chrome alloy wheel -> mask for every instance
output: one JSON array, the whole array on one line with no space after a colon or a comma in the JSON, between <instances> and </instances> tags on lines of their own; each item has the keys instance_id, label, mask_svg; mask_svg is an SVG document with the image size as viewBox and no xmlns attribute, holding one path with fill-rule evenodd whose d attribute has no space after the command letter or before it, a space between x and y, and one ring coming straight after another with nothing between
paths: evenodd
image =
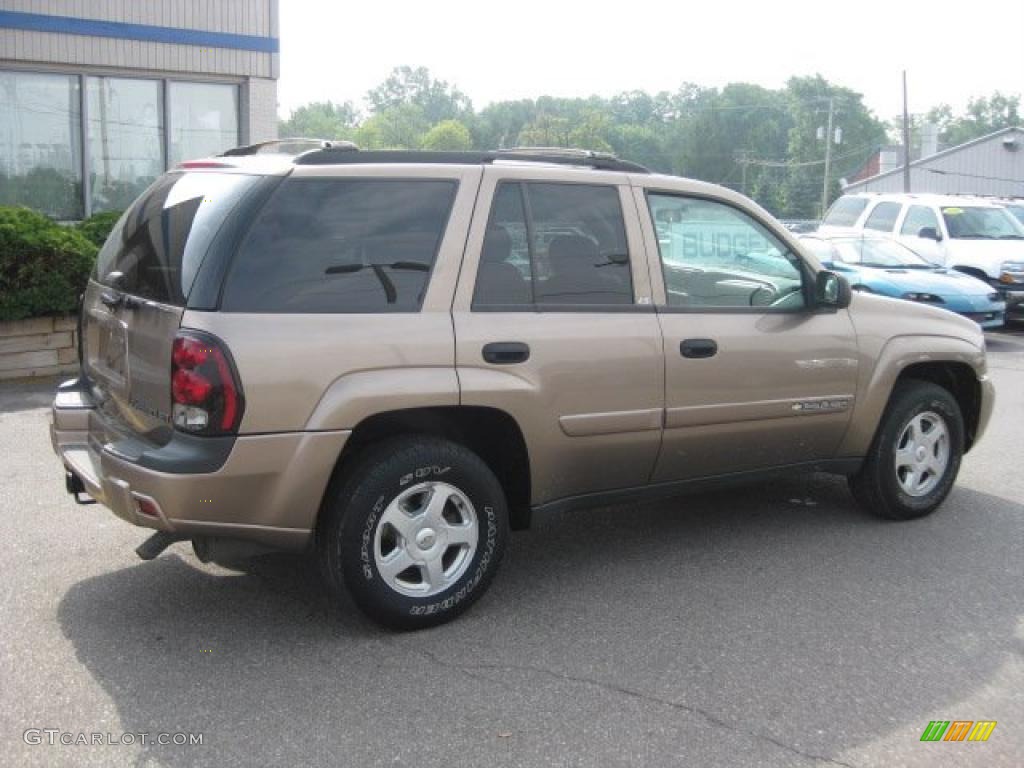
<instances>
[{"instance_id":1,"label":"chrome alloy wheel","mask_svg":"<svg viewBox=\"0 0 1024 768\"><path fill-rule=\"evenodd\" d=\"M916 415L906 424L897 440L894 463L898 482L902 490L910 496L919 497L927 495L938 485L950 462L950 434L944 418L935 412L927 411Z\"/></svg>"},{"instance_id":2,"label":"chrome alloy wheel","mask_svg":"<svg viewBox=\"0 0 1024 768\"><path fill-rule=\"evenodd\" d=\"M416 597L428 597L442 592L460 579L472 561L478 545L479 530L476 512L468 497L457 487L443 482L425 482L410 487L399 494L383 512L375 534L374 555L376 568L387 585L401 594Z\"/></svg>"}]
</instances>

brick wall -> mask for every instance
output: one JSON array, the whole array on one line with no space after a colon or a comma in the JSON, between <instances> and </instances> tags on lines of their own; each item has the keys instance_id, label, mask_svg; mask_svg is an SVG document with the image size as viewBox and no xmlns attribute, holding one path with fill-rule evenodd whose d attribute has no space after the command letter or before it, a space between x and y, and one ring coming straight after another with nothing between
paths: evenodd
<instances>
[{"instance_id":1,"label":"brick wall","mask_svg":"<svg viewBox=\"0 0 1024 768\"><path fill-rule=\"evenodd\" d=\"M0 322L0 380L7 379L61 374L74 372L78 369L76 317L47 317L18 321Z\"/></svg>"}]
</instances>

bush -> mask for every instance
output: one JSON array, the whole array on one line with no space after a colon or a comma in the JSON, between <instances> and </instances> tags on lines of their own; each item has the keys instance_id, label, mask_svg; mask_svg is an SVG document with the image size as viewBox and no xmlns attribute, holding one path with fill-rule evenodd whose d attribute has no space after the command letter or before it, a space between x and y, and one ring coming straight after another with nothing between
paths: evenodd
<instances>
[{"instance_id":1,"label":"bush","mask_svg":"<svg viewBox=\"0 0 1024 768\"><path fill-rule=\"evenodd\" d=\"M93 267L98 249L89 239L75 228L63 226L41 214L26 208L0 207L0 322L74 311Z\"/></svg>"},{"instance_id":2,"label":"bush","mask_svg":"<svg viewBox=\"0 0 1024 768\"><path fill-rule=\"evenodd\" d=\"M84 220L77 225L77 229L99 248L103 246L111 230L121 216L122 211L110 211L95 214L89 218Z\"/></svg>"}]
</instances>

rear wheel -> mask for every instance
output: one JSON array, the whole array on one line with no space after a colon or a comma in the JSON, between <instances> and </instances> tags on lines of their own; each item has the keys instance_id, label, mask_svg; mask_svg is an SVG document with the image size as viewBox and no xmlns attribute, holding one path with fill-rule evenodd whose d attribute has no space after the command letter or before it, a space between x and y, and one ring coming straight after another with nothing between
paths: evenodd
<instances>
[{"instance_id":1,"label":"rear wheel","mask_svg":"<svg viewBox=\"0 0 1024 768\"><path fill-rule=\"evenodd\" d=\"M437 438L412 436L390 440L376 447L346 473L346 477L328 503L318 539L319 557L328 582L336 589L344 585L360 608L375 620L392 628L415 629L443 623L462 613L486 590L498 567L508 536L508 516L502 487L487 465L475 454L459 444Z\"/></svg>"},{"instance_id":2,"label":"rear wheel","mask_svg":"<svg viewBox=\"0 0 1024 768\"><path fill-rule=\"evenodd\" d=\"M897 384L869 454L860 472L850 480L851 491L861 505L882 517L898 520L912 519L929 514L939 506L948 494L957 476L963 451L964 439L963 418L957 401L947 390L928 382L905 380Z\"/></svg>"}]
</instances>

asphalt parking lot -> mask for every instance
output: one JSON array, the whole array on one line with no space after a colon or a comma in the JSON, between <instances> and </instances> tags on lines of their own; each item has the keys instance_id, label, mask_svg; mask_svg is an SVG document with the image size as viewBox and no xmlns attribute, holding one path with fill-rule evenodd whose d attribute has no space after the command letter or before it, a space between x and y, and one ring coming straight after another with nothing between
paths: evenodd
<instances>
[{"instance_id":1,"label":"asphalt parking lot","mask_svg":"<svg viewBox=\"0 0 1024 768\"><path fill-rule=\"evenodd\" d=\"M381 631L347 604L333 605L311 567L296 557L267 557L243 574L200 564L184 543L144 564L131 551L145 536L97 506L77 507L67 495L47 434L49 392L38 385L0 385L0 512L3 526L0 685L0 765L269 766L273 765L558 766L864 766L1021 765L1024 736L1024 334L991 334L988 349L999 402L988 434L964 464L957 487L937 515L904 525L880 521L856 509L842 481L820 475L654 504L590 510L539 519L531 532L516 534L495 585L468 615L445 627L405 636ZM77 734L202 733L200 746L27 744L23 733L34 728ZM930 720L997 720L988 743L923 743L918 740Z\"/></svg>"}]
</instances>

